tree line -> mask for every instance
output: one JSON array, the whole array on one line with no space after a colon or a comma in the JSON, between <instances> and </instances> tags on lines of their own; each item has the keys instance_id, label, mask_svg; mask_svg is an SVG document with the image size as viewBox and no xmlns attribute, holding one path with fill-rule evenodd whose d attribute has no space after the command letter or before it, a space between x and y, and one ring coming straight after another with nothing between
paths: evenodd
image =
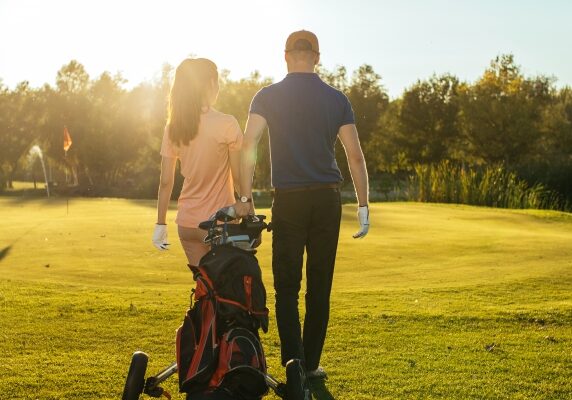
<instances>
[{"instance_id":1,"label":"tree line","mask_svg":"<svg viewBox=\"0 0 572 400\"><path fill-rule=\"evenodd\" d=\"M446 165L478 172L490 168L501 168L531 186L539 184L566 200L572 200L572 87L557 89L554 78L543 76L525 76L512 55L501 55L495 58L475 82L464 82L451 73L435 75L409 86L398 98L390 99L379 74L369 65L363 65L351 74L342 65L331 71L319 66L318 72L327 83L343 91L351 101L367 163L373 192L399 192L405 182L424 166ZM166 119L167 99L174 67L165 64L160 78L127 90L122 75L106 72L95 78L90 77L82 64L73 60L57 71L55 86L47 85L35 89L24 81L11 90L0 82L0 191L9 188L14 180L27 179L38 170L37 162L27 156L31 147L37 144L43 150L55 191L85 195L136 197L155 197L157 188L160 162L159 149ZM227 71L221 71L221 92L215 108L235 116L244 128L251 99L258 90L273 82L255 72L248 78L231 80ZM259 147L255 183L258 188L270 187L268 140L266 136ZM65 125L70 133L73 143L66 155L63 149L63 130ZM338 161L345 178L349 175L342 147L338 146Z\"/></svg>"}]
</instances>

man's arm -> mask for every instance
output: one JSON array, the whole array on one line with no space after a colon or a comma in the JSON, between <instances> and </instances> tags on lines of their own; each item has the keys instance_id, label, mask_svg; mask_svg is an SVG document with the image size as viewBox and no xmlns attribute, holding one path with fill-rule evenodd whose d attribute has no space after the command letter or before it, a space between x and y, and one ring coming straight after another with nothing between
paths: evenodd
<instances>
[{"instance_id":1,"label":"man's arm","mask_svg":"<svg viewBox=\"0 0 572 400\"><path fill-rule=\"evenodd\" d=\"M338 135L344 147L350 171L354 185L358 202L358 221L360 225L360 230L352 236L355 239L365 238L369 230L369 209L368 205L369 193L367 169L355 124L348 124L343 126L339 130Z\"/></svg>"},{"instance_id":2,"label":"man's arm","mask_svg":"<svg viewBox=\"0 0 572 400\"><path fill-rule=\"evenodd\" d=\"M338 135L345 151L358 202L359 207L368 205L369 199L369 190L367 169L364 156L360 144L357 130L355 124L348 124L340 127Z\"/></svg>"},{"instance_id":3,"label":"man's arm","mask_svg":"<svg viewBox=\"0 0 572 400\"><path fill-rule=\"evenodd\" d=\"M239 195L248 197L252 199L252 187L254 171L256 163L256 149L263 132L267 125L266 119L259 114L250 113L247 122L244 135L241 156L240 183L240 191ZM254 207L253 203L247 204L238 202L234 205L238 217L245 217Z\"/></svg>"}]
</instances>

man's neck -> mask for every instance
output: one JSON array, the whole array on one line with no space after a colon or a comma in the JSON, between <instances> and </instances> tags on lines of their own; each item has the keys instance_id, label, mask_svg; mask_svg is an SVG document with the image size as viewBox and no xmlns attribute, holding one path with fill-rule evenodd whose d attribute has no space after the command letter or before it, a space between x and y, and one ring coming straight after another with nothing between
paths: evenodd
<instances>
[{"instance_id":1,"label":"man's neck","mask_svg":"<svg viewBox=\"0 0 572 400\"><path fill-rule=\"evenodd\" d=\"M296 65L290 65L292 66L288 66L288 73L315 73L313 65L312 67Z\"/></svg>"}]
</instances>

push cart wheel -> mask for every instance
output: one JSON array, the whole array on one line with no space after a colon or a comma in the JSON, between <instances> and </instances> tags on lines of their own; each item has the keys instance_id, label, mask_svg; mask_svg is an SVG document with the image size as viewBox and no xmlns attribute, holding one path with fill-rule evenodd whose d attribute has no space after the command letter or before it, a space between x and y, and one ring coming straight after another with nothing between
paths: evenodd
<instances>
[{"instance_id":1,"label":"push cart wheel","mask_svg":"<svg viewBox=\"0 0 572 400\"><path fill-rule=\"evenodd\" d=\"M133 355L127 376L123 393L122 400L138 400L144 389L145 383L145 375L149 358L147 354L143 352L137 351Z\"/></svg>"},{"instance_id":2,"label":"push cart wheel","mask_svg":"<svg viewBox=\"0 0 572 400\"><path fill-rule=\"evenodd\" d=\"M286 365L286 400L312 400L306 377L305 370L300 359L291 359Z\"/></svg>"}]
</instances>

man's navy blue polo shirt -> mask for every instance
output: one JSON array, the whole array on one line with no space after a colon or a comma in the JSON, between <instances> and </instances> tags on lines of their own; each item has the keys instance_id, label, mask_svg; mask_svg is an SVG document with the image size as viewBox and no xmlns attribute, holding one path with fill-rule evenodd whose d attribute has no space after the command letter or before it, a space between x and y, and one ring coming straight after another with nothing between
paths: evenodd
<instances>
[{"instance_id":1,"label":"man's navy blue polo shirt","mask_svg":"<svg viewBox=\"0 0 572 400\"><path fill-rule=\"evenodd\" d=\"M250 108L250 113L258 114L265 118L269 128L272 187L282 189L319 184L337 183L343 180L335 159L335 144L340 126L355 123L352 105L343 93L325 83L314 73L289 73L283 80L262 89L253 98Z\"/></svg>"}]
</instances>

